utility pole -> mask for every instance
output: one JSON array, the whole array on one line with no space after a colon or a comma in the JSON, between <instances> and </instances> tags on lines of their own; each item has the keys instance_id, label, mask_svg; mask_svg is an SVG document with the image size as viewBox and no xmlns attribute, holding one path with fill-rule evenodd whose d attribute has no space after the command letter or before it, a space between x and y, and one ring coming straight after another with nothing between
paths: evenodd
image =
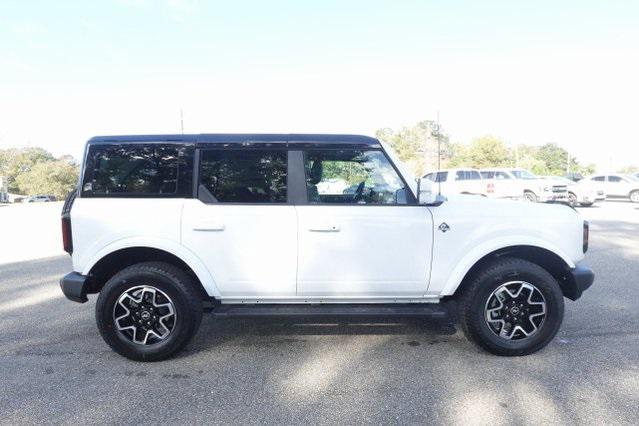
<instances>
[{"instance_id":1,"label":"utility pole","mask_svg":"<svg viewBox=\"0 0 639 426\"><path fill-rule=\"evenodd\" d=\"M181 133L184 134L184 125L183 114L183 110L181 107L180 112L180 117Z\"/></svg>"}]
</instances>

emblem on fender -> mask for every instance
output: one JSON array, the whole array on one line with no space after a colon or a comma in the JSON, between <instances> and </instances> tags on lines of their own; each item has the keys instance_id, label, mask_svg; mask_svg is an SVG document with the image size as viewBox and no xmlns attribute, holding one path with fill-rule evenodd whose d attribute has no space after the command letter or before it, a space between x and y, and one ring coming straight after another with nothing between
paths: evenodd
<instances>
[{"instance_id":1,"label":"emblem on fender","mask_svg":"<svg viewBox=\"0 0 639 426\"><path fill-rule=\"evenodd\" d=\"M449 226L446 222L442 222L439 226L438 229L443 232L445 233L446 232L451 229L450 228Z\"/></svg>"}]
</instances>

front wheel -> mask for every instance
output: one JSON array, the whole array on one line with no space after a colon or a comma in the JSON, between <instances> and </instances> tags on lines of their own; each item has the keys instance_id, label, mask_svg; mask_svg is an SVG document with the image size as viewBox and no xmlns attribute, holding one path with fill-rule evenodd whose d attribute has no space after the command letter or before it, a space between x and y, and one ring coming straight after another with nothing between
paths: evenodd
<instances>
[{"instance_id":1,"label":"front wheel","mask_svg":"<svg viewBox=\"0 0 639 426\"><path fill-rule=\"evenodd\" d=\"M578 199L575 193L569 192L568 195L568 202L571 207L573 207L577 206L578 202Z\"/></svg>"},{"instance_id":2,"label":"front wheel","mask_svg":"<svg viewBox=\"0 0 639 426\"><path fill-rule=\"evenodd\" d=\"M522 259L512 258L503 258L484 267L465 288L460 296L459 313L462 329L469 340L491 353L503 356L519 356L533 353L545 347L553 338L559 330L563 318L564 308L563 295L557 282L552 275L538 265Z\"/></svg>"},{"instance_id":3,"label":"front wheel","mask_svg":"<svg viewBox=\"0 0 639 426\"><path fill-rule=\"evenodd\" d=\"M525 191L524 196L524 200L526 201L533 202L537 202L538 200L538 198L533 192L529 191Z\"/></svg>"},{"instance_id":4,"label":"front wheel","mask_svg":"<svg viewBox=\"0 0 639 426\"><path fill-rule=\"evenodd\" d=\"M99 330L106 343L119 354L137 361L158 361L169 357L183 348L197 331L202 317L202 301L191 278L182 270L172 265L159 262L146 262L129 266L112 277L101 291L96 304L96 319Z\"/></svg>"},{"instance_id":5,"label":"front wheel","mask_svg":"<svg viewBox=\"0 0 639 426\"><path fill-rule=\"evenodd\" d=\"M634 203L639 203L639 190L634 190L636 191L631 192L629 196L630 201Z\"/></svg>"}]
</instances>

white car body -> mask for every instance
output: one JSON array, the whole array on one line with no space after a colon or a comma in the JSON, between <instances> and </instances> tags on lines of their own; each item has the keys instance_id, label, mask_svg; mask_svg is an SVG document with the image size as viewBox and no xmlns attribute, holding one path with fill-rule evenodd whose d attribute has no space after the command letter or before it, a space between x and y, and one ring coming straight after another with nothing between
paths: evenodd
<instances>
[{"instance_id":1,"label":"white car body","mask_svg":"<svg viewBox=\"0 0 639 426\"><path fill-rule=\"evenodd\" d=\"M504 172L511 176L515 181L518 186L518 190L524 199L531 201L546 202L564 202L568 200L567 186L564 182L544 180L540 179L528 170L516 168L490 168L488 169L482 169L482 172L495 172L499 171Z\"/></svg>"},{"instance_id":2,"label":"white car body","mask_svg":"<svg viewBox=\"0 0 639 426\"><path fill-rule=\"evenodd\" d=\"M567 185L570 200L574 200L574 203L583 206L589 206L597 202L605 200L605 192L601 186L592 181L587 180L583 180L576 182L566 178L557 176L540 176L540 179L544 180L548 180L552 182L562 182Z\"/></svg>"},{"instance_id":3,"label":"white car body","mask_svg":"<svg viewBox=\"0 0 639 426\"><path fill-rule=\"evenodd\" d=\"M583 179L602 186L605 192L606 198L617 199L628 199L634 202L639 202L639 181L633 175L613 174L598 174Z\"/></svg>"},{"instance_id":4,"label":"white car body","mask_svg":"<svg viewBox=\"0 0 639 426\"><path fill-rule=\"evenodd\" d=\"M63 246L72 256L73 271L61 279L62 292L71 300L86 303L88 294L100 293L96 303L96 322L104 340L118 353L139 361L164 359L182 348L195 333L206 307L215 315L314 315L318 314L409 315L449 315L450 300L459 300L467 337L488 351L500 355L522 355L542 349L558 331L563 317L563 297L575 300L592 284L595 274L581 263L587 249L589 226L575 210L562 205L535 205L468 195L437 196L436 184L426 179L415 180L387 146L372 138L343 135L173 135L93 138L88 144L79 189L65 200L62 217ZM481 330L470 330L470 324L486 324Z\"/></svg>"},{"instance_id":5,"label":"white car body","mask_svg":"<svg viewBox=\"0 0 639 426\"><path fill-rule=\"evenodd\" d=\"M571 269L583 258L582 243L583 221L577 212L563 206L532 205L465 195L452 196L440 206L408 205L371 207L347 205L261 205L209 204L193 198L75 198L70 216L73 227L73 269L83 275L90 275L95 265L110 254L131 247L148 247L174 254L191 268L208 294L223 303L271 302L276 303L357 302L436 302L442 297L453 294L473 265L485 255L514 246L533 246L552 252ZM417 183L404 169L404 178L413 196L417 197ZM449 232L436 231L443 222L451 228Z\"/></svg>"},{"instance_id":6,"label":"white car body","mask_svg":"<svg viewBox=\"0 0 639 426\"><path fill-rule=\"evenodd\" d=\"M470 168L458 168L456 169L447 169L430 172L425 174L422 178L432 181L437 191L444 195L464 194L477 195L482 195L486 196L488 192L487 182L483 180L478 170Z\"/></svg>"}]
</instances>

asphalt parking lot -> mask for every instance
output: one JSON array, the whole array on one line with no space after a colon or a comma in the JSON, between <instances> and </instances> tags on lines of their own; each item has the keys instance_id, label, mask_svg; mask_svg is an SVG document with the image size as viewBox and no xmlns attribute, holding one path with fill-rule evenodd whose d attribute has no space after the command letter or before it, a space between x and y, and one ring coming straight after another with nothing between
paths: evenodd
<instances>
[{"instance_id":1,"label":"asphalt parking lot","mask_svg":"<svg viewBox=\"0 0 639 426\"><path fill-rule=\"evenodd\" d=\"M591 246L586 258L597 275L595 284L578 302L567 301L564 323L556 339L542 352L522 358L499 358L480 351L467 342L459 330L447 322L401 321L359 322L341 318L318 322L305 321L214 319L206 315L196 339L177 358L159 363L135 363L113 353L99 337L93 317L95 297L83 305L66 301L59 291L58 279L72 268L68 256L0 264L0 422L5 424L26 423L286 423L435 423L440 424L639 423L639 206L624 202L610 202L580 211L591 223Z\"/></svg>"}]
</instances>

